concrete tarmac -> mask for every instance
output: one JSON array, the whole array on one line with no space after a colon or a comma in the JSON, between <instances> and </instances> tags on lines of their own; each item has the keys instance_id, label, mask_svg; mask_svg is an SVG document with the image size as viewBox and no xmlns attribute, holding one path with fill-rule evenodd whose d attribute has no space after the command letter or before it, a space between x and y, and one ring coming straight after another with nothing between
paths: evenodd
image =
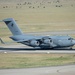
<instances>
[{"instance_id":1,"label":"concrete tarmac","mask_svg":"<svg viewBox=\"0 0 75 75\"><path fill-rule=\"evenodd\" d=\"M9 45L11 46L5 45L0 47L0 53L41 53L42 54L47 53L45 54L54 53L62 53L75 54L75 49L54 49L50 50L52 49L45 50L47 49L42 50L44 49L34 48L33 48L20 44L22 45Z\"/></svg>"},{"instance_id":2,"label":"concrete tarmac","mask_svg":"<svg viewBox=\"0 0 75 75\"><path fill-rule=\"evenodd\" d=\"M75 65L68 65L67 66L63 66L49 67L45 67L37 68L33 68L19 69L0 69L0 75L75 75Z\"/></svg>"}]
</instances>

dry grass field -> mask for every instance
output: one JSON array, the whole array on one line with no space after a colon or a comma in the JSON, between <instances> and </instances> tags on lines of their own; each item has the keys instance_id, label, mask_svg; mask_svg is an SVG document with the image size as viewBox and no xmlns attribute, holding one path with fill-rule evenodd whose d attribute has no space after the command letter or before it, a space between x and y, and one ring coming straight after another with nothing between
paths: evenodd
<instances>
[{"instance_id":1,"label":"dry grass field","mask_svg":"<svg viewBox=\"0 0 75 75\"><path fill-rule=\"evenodd\" d=\"M10 17L15 19L15 21L16 19L19 26L25 34L25 32L39 32L52 31L56 31L71 30L75 30L75 0L0 0L0 20L2 20L6 18L10 18ZM7 38L7 41L9 41L8 36L12 35L11 34L10 32L4 23L0 22L0 37L4 39L6 42L5 38Z\"/></svg>"},{"instance_id":2,"label":"dry grass field","mask_svg":"<svg viewBox=\"0 0 75 75\"><path fill-rule=\"evenodd\" d=\"M9 53L3 54L5 53L0 53L0 69L4 69L8 68L6 69L13 68L24 68L37 67L53 66L62 65L71 64L75 64L75 54L19 54Z\"/></svg>"}]
</instances>

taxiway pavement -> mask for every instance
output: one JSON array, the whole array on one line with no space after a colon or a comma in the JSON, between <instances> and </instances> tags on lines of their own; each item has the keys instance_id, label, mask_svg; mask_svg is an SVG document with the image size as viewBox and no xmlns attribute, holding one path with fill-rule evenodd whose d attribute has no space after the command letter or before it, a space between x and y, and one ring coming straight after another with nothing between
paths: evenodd
<instances>
[{"instance_id":1,"label":"taxiway pavement","mask_svg":"<svg viewBox=\"0 0 75 75\"><path fill-rule=\"evenodd\" d=\"M33 48L27 46L20 44L22 45L9 45L11 46L5 45L0 47L0 53L41 53L42 54L47 53L45 54L54 53L62 53L75 54L75 49L71 50L72 49L61 49L47 50L44 49L43 51L43 49Z\"/></svg>"},{"instance_id":2,"label":"taxiway pavement","mask_svg":"<svg viewBox=\"0 0 75 75\"><path fill-rule=\"evenodd\" d=\"M47 32L49 31L45 32L37 32L39 33L35 32L28 33L26 34L33 35L74 35L75 34L75 30L65 30L61 31L53 31Z\"/></svg>"},{"instance_id":3,"label":"taxiway pavement","mask_svg":"<svg viewBox=\"0 0 75 75\"><path fill-rule=\"evenodd\" d=\"M33 68L19 69L0 69L0 75L75 75L75 65L68 65L67 66L63 66L49 67L45 67L37 68Z\"/></svg>"}]
</instances>

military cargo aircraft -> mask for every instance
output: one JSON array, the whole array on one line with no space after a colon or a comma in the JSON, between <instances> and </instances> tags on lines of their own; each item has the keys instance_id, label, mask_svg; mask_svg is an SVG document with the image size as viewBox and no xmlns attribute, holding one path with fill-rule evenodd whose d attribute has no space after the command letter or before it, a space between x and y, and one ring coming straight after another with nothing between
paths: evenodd
<instances>
[{"instance_id":1,"label":"military cargo aircraft","mask_svg":"<svg viewBox=\"0 0 75 75\"><path fill-rule=\"evenodd\" d=\"M11 39L18 43L22 43L22 44L30 46L36 48L34 47L38 47L44 49L48 49L61 48L67 48L67 47L71 48L75 45L75 41L72 37L68 36L36 36L25 34L23 34L23 33L18 26L13 18L7 18L3 20L4 23L5 21L5 23L11 32L12 32L13 36L10 36Z\"/></svg>"}]
</instances>

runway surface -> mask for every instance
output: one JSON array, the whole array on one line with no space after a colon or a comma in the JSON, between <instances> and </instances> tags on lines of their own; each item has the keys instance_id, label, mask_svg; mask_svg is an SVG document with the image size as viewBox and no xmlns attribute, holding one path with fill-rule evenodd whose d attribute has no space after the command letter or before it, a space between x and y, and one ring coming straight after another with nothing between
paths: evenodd
<instances>
[{"instance_id":1,"label":"runway surface","mask_svg":"<svg viewBox=\"0 0 75 75\"><path fill-rule=\"evenodd\" d=\"M32 68L20 69L0 69L0 75L75 75L75 65L66 65L68 66L63 66L49 67L36 68Z\"/></svg>"},{"instance_id":2,"label":"runway surface","mask_svg":"<svg viewBox=\"0 0 75 75\"><path fill-rule=\"evenodd\" d=\"M26 34L35 35L74 35L75 34L75 30L65 30L61 31L53 31L47 32L49 31L45 32L37 32L39 33L35 32L28 33Z\"/></svg>"},{"instance_id":3,"label":"runway surface","mask_svg":"<svg viewBox=\"0 0 75 75\"><path fill-rule=\"evenodd\" d=\"M11 45L7 46L9 45L5 45L0 47L0 52L5 53L49 53L47 54L52 53L71 53L69 54L74 53L75 53L75 49L71 50L67 49L68 50L64 49L60 49L50 50L45 50L36 48L32 48L24 45Z\"/></svg>"},{"instance_id":4,"label":"runway surface","mask_svg":"<svg viewBox=\"0 0 75 75\"><path fill-rule=\"evenodd\" d=\"M47 49L42 50L44 49L32 48L27 46L20 44L22 45L8 45L10 46L6 45L0 47L0 53L42 53L40 54L48 53L46 54L53 53L64 53L75 54L75 49L71 50L72 49L57 49L49 50L51 49L45 50Z\"/></svg>"}]
</instances>

